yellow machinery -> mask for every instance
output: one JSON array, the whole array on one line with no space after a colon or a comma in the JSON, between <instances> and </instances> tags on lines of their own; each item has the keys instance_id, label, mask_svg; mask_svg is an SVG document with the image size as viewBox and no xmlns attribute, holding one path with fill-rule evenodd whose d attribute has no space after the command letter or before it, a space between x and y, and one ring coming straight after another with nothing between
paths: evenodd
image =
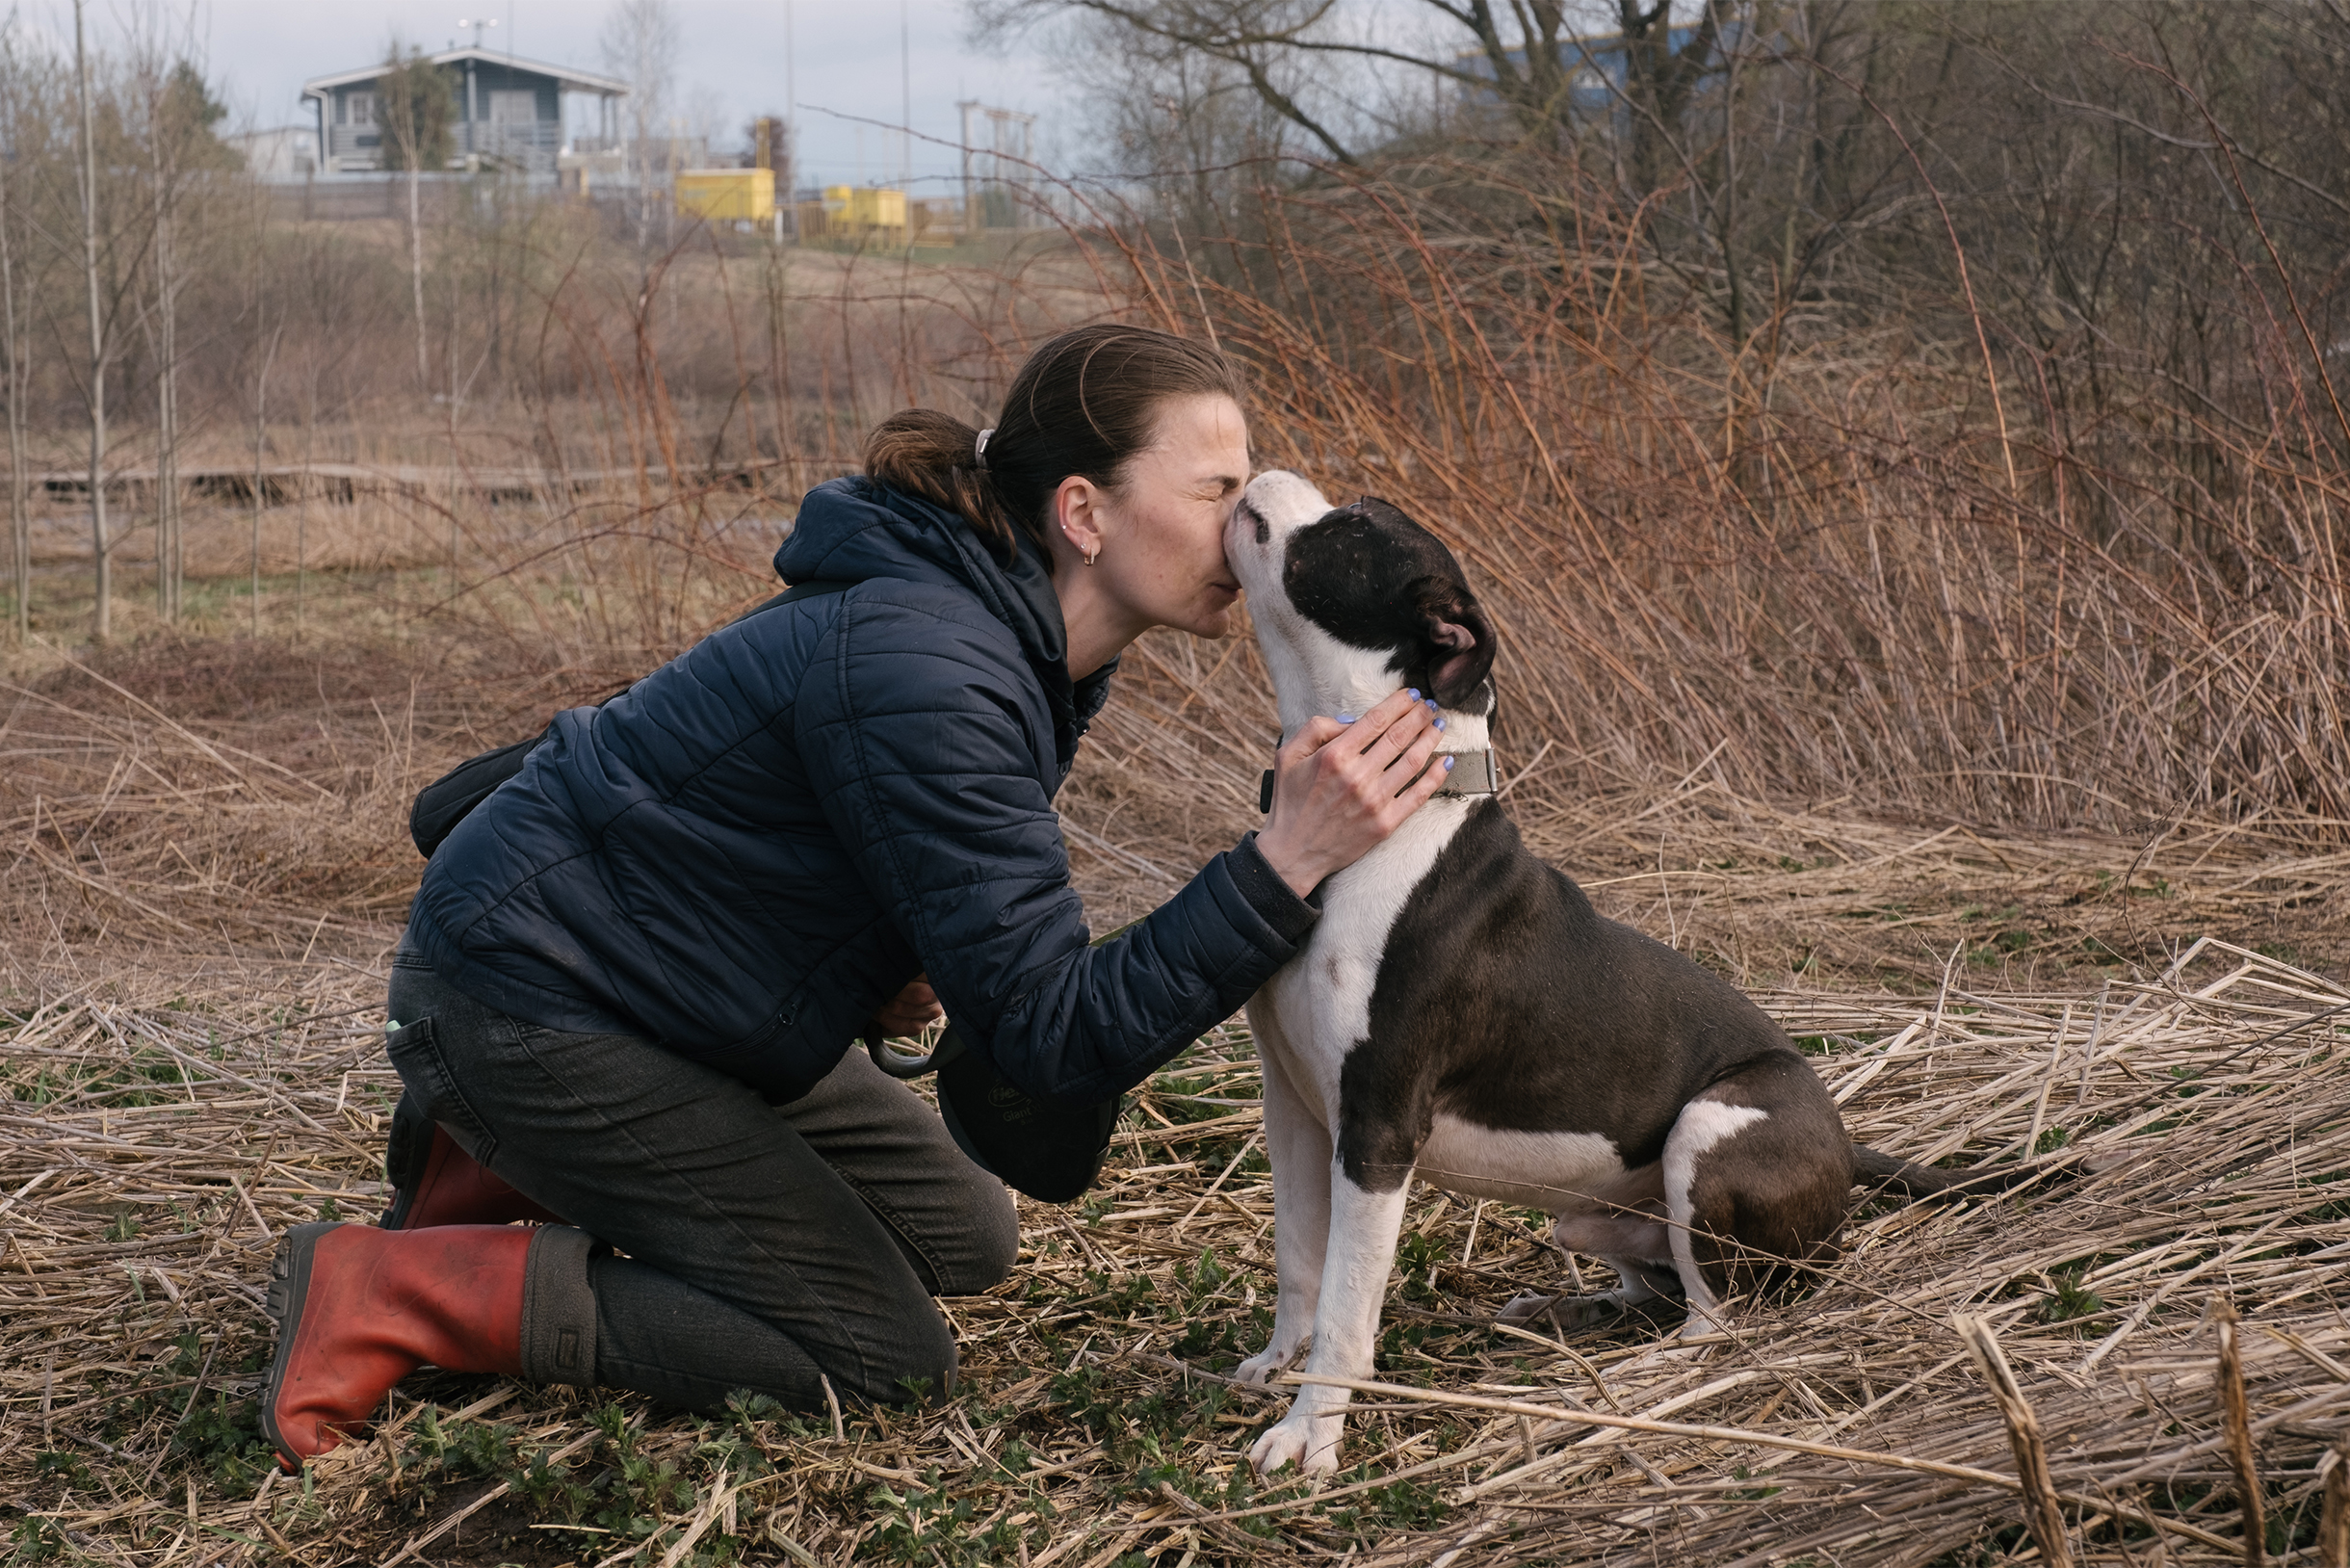
<instances>
[{"instance_id":1,"label":"yellow machinery","mask_svg":"<svg viewBox=\"0 0 2350 1568\"><path fill-rule=\"evenodd\" d=\"M739 221L765 222L774 214L774 170L766 168L680 170L675 178L675 198L679 211L717 222Z\"/></svg>"},{"instance_id":2,"label":"yellow machinery","mask_svg":"<svg viewBox=\"0 0 2350 1568\"><path fill-rule=\"evenodd\" d=\"M840 185L823 189L822 201L827 235L867 239L882 244L903 244L908 213L905 194L902 190Z\"/></svg>"}]
</instances>

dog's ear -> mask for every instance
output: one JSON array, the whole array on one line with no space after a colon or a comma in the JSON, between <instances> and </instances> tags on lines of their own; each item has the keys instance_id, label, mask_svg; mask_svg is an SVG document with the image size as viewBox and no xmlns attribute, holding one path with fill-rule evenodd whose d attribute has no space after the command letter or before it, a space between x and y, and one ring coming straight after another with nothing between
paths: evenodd
<instances>
[{"instance_id":1,"label":"dog's ear","mask_svg":"<svg viewBox=\"0 0 2350 1568\"><path fill-rule=\"evenodd\" d=\"M1472 595L1460 585L1431 579L1424 581L1416 598L1422 614L1426 691L1443 708L1466 708L1487 680L1495 656L1495 640L1488 620Z\"/></svg>"}]
</instances>

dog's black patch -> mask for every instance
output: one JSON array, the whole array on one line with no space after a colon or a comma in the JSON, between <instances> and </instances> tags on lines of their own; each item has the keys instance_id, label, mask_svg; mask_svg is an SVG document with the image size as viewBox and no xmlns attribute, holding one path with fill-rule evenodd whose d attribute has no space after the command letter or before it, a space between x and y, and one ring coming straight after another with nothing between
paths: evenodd
<instances>
[{"instance_id":1,"label":"dog's black patch","mask_svg":"<svg viewBox=\"0 0 2350 1568\"><path fill-rule=\"evenodd\" d=\"M1389 502L1367 497L1296 531L1287 545L1283 586L1293 608L1308 619L1347 646L1392 653L1390 669L1446 708L1473 714L1491 712L1492 694L1487 682L1495 652L1493 632L1449 550Z\"/></svg>"}]
</instances>

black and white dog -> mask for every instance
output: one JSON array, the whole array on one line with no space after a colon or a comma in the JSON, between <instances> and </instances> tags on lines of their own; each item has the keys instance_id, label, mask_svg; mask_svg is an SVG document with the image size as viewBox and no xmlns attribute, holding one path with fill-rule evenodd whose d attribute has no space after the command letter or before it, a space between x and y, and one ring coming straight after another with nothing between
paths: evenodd
<instances>
[{"instance_id":1,"label":"black and white dog","mask_svg":"<svg viewBox=\"0 0 2350 1568\"><path fill-rule=\"evenodd\" d=\"M1522 1318L1545 1311L1577 1327L1668 1293L1687 1302L1686 1335L1722 1326L1722 1299L1770 1267L1832 1259L1857 1178L1878 1178L1918 1195L1954 1187L1951 1177L1854 1146L1826 1089L1788 1035L1742 992L1676 951L1598 914L1578 885L1528 851L1494 796L1488 743L1495 637L1449 551L1394 506L1370 498L1336 510L1304 479L1276 470L1252 481L1226 532L1226 558L1241 584L1277 695L1285 739L1315 716L1365 712L1401 685L1432 696L1448 719L1441 749L1463 755L1452 783L1373 851L1322 886L1323 913L1306 948L1258 992L1247 1008L1264 1068L1266 1131L1275 1188L1278 1298L1271 1344L1239 1370L1242 1380L1270 1381L1311 1343L1308 1372L1367 1378L1410 1180L1547 1212L1559 1248L1606 1260L1621 1282L1605 1295L1512 1303ZM1250 1454L1260 1473L1296 1461L1307 1474L1336 1469L1347 1391L1309 1384Z\"/></svg>"}]
</instances>

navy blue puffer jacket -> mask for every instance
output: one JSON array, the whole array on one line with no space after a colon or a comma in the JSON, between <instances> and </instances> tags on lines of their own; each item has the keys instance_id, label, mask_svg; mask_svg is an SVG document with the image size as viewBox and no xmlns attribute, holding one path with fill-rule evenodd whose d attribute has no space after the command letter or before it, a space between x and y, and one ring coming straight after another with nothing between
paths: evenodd
<instances>
[{"instance_id":1,"label":"navy blue puffer jacket","mask_svg":"<svg viewBox=\"0 0 2350 1568\"><path fill-rule=\"evenodd\" d=\"M484 1004L549 1029L643 1033L786 1101L825 1076L881 1003L925 970L964 1039L1028 1092L1051 1098L1099 1100L1133 1085L1239 1006L1297 949L1316 917L1247 842L1211 861L1173 901L1112 941L1091 949L1052 801L1107 691L1109 670L1071 685L1063 624L1042 555L1027 545L1009 567L952 513L857 478L811 491L774 564L785 581L848 580L848 590L780 606L720 630L604 706L564 712L524 769L465 818L431 858L410 918L410 941L441 976Z\"/></svg>"}]
</instances>

